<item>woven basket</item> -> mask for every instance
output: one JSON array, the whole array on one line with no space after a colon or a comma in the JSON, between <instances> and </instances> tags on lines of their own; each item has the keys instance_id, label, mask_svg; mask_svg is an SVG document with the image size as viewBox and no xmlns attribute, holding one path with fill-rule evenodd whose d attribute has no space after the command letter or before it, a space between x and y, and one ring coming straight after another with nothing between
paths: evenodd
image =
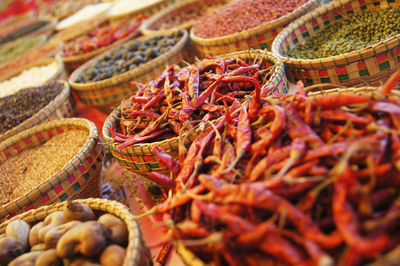
<instances>
[{"instance_id":1,"label":"woven basket","mask_svg":"<svg viewBox=\"0 0 400 266\"><path fill-rule=\"evenodd\" d=\"M132 19L137 17L138 16L142 15L150 17L171 5L175 4L175 3L180 0L160 0L149 6L126 13L125 14L113 15L108 14L108 19L112 22L114 22L127 19Z\"/></svg>"},{"instance_id":2,"label":"woven basket","mask_svg":"<svg viewBox=\"0 0 400 266\"><path fill-rule=\"evenodd\" d=\"M128 229L129 235L129 239L128 246L126 250L127 252L124 261L123 266L142 266L151 265L151 254L144 241L142 235L138 221L134 219L132 214L126 206L116 201L112 201L103 199L99 199L89 198L90 199L78 200L75 201L84 204L94 210L112 214L124 221ZM33 224L43 220L51 213L58 211L63 211L67 202L60 203L49 206L44 206L38 209L29 211L19 215L0 225L0 233L4 233L8 224L13 221L19 219L23 220L28 223Z\"/></svg>"},{"instance_id":3,"label":"woven basket","mask_svg":"<svg viewBox=\"0 0 400 266\"><path fill-rule=\"evenodd\" d=\"M234 51L247 50L250 48L271 50L271 46L273 41L279 32L282 30L290 23L301 16L313 10L319 6L322 0L311 0L299 8L298 8L293 12L272 21L267 22L254 28L227 36L212 38L201 38L195 35L192 28L190 35L190 37L193 42L198 54L202 57L210 56L214 56Z\"/></svg>"},{"instance_id":4,"label":"woven basket","mask_svg":"<svg viewBox=\"0 0 400 266\"><path fill-rule=\"evenodd\" d=\"M95 125L91 122L85 119L70 118L68 119L58 120L39 125L24 131L0 143L0 163L4 162L8 158L30 148L45 142L53 136L69 130L78 129L88 130L90 134L85 144L71 161L45 182L34 188L26 194L0 207L0 220L4 218L9 218L22 212L37 208L43 205L50 205L54 203L72 199L76 199L94 197L100 197L100 188L99 183L102 159L102 154L98 143L99 135Z\"/></svg>"},{"instance_id":5,"label":"woven basket","mask_svg":"<svg viewBox=\"0 0 400 266\"><path fill-rule=\"evenodd\" d=\"M373 0L336 0L295 21L279 34L275 40L272 49L273 53L286 59L287 75L289 80L293 82L301 80L307 85L325 83L329 83L340 84L346 86L379 86L399 67L400 57L400 35L397 35L378 44L353 52L341 55L314 60L286 58L286 52L300 43L304 43L307 39L321 31L325 26L342 19L343 15L370 10L376 10L383 9L389 6L399 6L400 2L389 0L385 1Z\"/></svg>"},{"instance_id":6,"label":"woven basket","mask_svg":"<svg viewBox=\"0 0 400 266\"><path fill-rule=\"evenodd\" d=\"M166 168L161 166L158 159L151 151L152 147L156 145L162 148L174 158L178 158L179 138L177 137L158 142L137 144L128 147L121 150L118 150L119 143L115 142L112 138L108 130L113 125L115 129L120 117L120 108L117 108L109 115L104 124L102 132L105 140L112 154L117 160L121 166L146 176L151 170L169 175L169 170ZM262 56L267 67L269 67L269 63L273 64L277 64L273 73L267 84L275 85L275 90L271 93L275 94L282 93L286 93L287 89L287 81L284 72L284 66L279 59L270 53L258 50L254 50L252 51L246 51L236 52L221 56L221 58L227 59L233 57L245 60L254 60L254 58ZM190 134L186 139L185 145L189 146L199 134L199 129Z\"/></svg>"},{"instance_id":7,"label":"woven basket","mask_svg":"<svg viewBox=\"0 0 400 266\"><path fill-rule=\"evenodd\" d=\"M168 52L150 61L135 69L133 69L122 74L111 78L96 82L82 84L75 82L82 72L86 71L88 67L93 65L104 55L111 52L112 50L102 54L89 61L74 71L70 77L69 82L71 86L77 93L81 101L89 105L95 106L108 113L109 113L120 104L121 100L128 97L133 92L138 89L129 84L133 80L138 82L145 83L156 78L167 65L180 63L182 59L182 52L188 40L188 33L184 30L184 34L180 41ZM139 39L146 39L144 36Z\"/></svg>"},{"instance_id":8,"label":"woven basket","mask_svg":"<svg viewBox=\"0 0 400 266\"><path fill-rule=\"evenodd\" d=\"M72 72L87 61L91 59L100 54L119 46L121 44L129 40L134 38L139 35L139 31L137 30L133 32L124 38L113 43L105 47L100 48L87 53L71 56L61 57L61 59L64 63L67 71L71 73Z\"/></svg>"},{"instance_id":9,"label":"woven basket","mask_svg":"<svg viewBox=\"0 0 400 266\"><path fill-rule=\"evenodd\" d=\"M0 142L1 142L19 133L42 123L50 121L55 120L71 117L74 115L74 109L72 101L71 92L69 85L64 81L58 81L64 84L63 89L60 94L39 111L34 115L17 126L7 131L0 135Z\"/></svg>"},{"instance_id":10,"label":"woven basket","mask_svg":"<svg viewBox=\"0 0 400 266\"><path fill-rule=\"evenodd\" d=\"M140 29L143 35L148 36L170 33L175 30L180 29L190 30L190 29L195 23L195 21L189 21L182 24L177 27L165 30L156 30L160 25L168 19L178 16L182 13L191 10L200 9L206 6L210 6L221 3L226 3L231 0L190 0L188 1L182 1L168 7L157 13L153 16L147 20L141 25Z\"/></svg>"}]
</instances>

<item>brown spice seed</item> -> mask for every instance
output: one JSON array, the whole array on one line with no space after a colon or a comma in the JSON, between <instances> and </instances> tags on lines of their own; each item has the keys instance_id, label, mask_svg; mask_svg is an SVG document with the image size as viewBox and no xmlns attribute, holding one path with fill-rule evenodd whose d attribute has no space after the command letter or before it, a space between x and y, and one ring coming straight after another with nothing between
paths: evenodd
<instances>
[{"instance_id":1,"label":"brown spice seed","mask_svg":"<svg viewBox=\"0 0 400 266\"><path fill-rule=\"evenodd\" d=\"M86 142L90 132L83 130L72 130L56 135L43 144L24 151L8 159L0 165L0 204L4 204L18 197L27 193L48 179L63 168L79 151Z\"/></svg>"}]
</instances>

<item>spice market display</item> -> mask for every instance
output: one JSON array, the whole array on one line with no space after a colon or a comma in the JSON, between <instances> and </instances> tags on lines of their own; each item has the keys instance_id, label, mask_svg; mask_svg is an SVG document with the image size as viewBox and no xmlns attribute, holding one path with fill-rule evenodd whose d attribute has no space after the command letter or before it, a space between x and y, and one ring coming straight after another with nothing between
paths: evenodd
<instances>
[{"instance_id":1,"label":"spice market display","mask_svg":"<svg viewBox=\"0 0 400 266\"><path fill-rule=\"evenodd\" d=\"M302 265L307 266L400 265L400 38L400 2L388 0L228 0L156 0L148 1L104 0L78 1L34 0L30 1L6 0L0 7L0 265L167 265Z\"/></svg>"}]
</instances>

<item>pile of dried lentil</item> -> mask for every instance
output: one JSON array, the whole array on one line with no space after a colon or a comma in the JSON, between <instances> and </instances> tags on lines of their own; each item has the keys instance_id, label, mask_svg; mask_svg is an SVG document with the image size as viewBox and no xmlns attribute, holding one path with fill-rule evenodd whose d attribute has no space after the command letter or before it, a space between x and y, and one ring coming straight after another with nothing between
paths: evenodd
<instances>
[{"instance_id":1,"label":"pile of dried lentil","mask_svg":"<svg viewBox=\"0 0 400 266\"><path fill-rule=\"evenodd\" d=\"M42 86L27 88L16 93L2 98L0 98L0 134L1 134L17 126L27 119L31 117L50 102L52 100L61 92L63 88L63 84L59 82L53 82Z\"/></svg>"},{"instance_id":2,"label":"pile of dried lentil","mask_svg":"<svg viewBox=\"0 0 400 266\"><path fill-rule=\"evenodd\" d=\"M287 0L283 1L279 0L242 0L240 1L234 1L207 15L201 18L195 26L193 30L195 35L202 38L212 38L226 36L256 27L266 22L271 21L288 14L307 2L309 0Z\"/></svg>"},{"instance_id":3,"label":"pile of dried lentil","mask_svg":"<svg viewBox=\"0 0 400 266\"><path fill-rule=\"evenodd\" d=\"M339 55L362 49L370 45L376 44L395 35L400 33L400 23L398 23L400 16L400 7L390 7L386 9L376 11L374 10L351 14L347 15L341 20L336 23L328 25L316 35L308 39L304 45L299 45L287 52L288 56L293 58L312 59L322 58L326 57Z\"/></svg>"},{"instance_id":4,"label":"pile of dried lentil","mask_svg":"<svg viewBox=\"0 0 400 266\"><path fill-rule=\"evenodd\" d=\"M27 37L21 38L9 43L0 49L0 64L2 64L11 59L24 53L33 47L37 44L42 40L42 36L31 36Z\"/></svg>"},{"instance_id":5,"label":"pile of dried lentil","mask_svg":"<svg viewBox=\"0 0 400 266\"><path fill-rule=\"evenodd\" d=\"M0 171L1 175L0 182L0 204L4 204L18 197L27 193L48 179L63 168L79 151L86 142L89 135L88 130L72 130L56 135L43 144L23 151L0 164Z\"/></svg>"}]
</instances>

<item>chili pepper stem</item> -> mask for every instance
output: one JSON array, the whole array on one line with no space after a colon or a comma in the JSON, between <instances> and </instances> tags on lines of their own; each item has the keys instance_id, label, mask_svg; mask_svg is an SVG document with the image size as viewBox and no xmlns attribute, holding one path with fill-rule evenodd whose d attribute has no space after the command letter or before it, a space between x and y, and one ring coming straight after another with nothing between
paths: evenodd
<instances>
[{"instance_id":1,"label":"chili pepper stem","mask_svg":"<svg viewBox=\"0 0 400 266\"><path fill-rule=\"evenodd\" d=\"M190 240L183 240L175 241L175 244L182 244L186 246L195 246L206 245L223 243L224 241L223 233L221 232L215 232L211 234L207 237L206 238Z\"/></svg>"}]
</instances>

